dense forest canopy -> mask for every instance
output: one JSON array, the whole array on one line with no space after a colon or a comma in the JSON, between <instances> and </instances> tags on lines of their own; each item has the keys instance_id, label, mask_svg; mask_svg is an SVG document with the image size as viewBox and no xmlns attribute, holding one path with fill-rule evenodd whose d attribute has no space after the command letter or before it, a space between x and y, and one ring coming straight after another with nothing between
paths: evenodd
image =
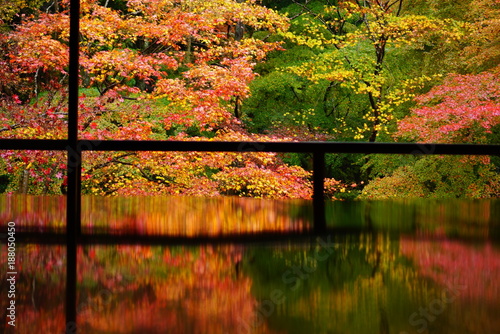
<instances>
[{"instance_id":1,"label":"dense forest canopy","mask_svg":"<svg viewBox=\"0 0 500 334\"><path fill-rule=\"evenodd\" d=\"M277 1L237 0L81 0L79 131L82 139L258 141L354 141L452 143L500 143L500 50L499 31L500 0L474 1L390 0L285 0ZM235 153L121 152L84 152L82 173L84 193L102 195L232 195L268 198L311 198L311 157L306 154L257 153L244 150ZM3 138L60 139L66 137L69 21L68 0L18 0L0 4L0 133ZM341 154L328 156L326 191L331 198L450 197L494 198L500 196L500 162L497 157L394 156ZM0 163L0 191L9 192L58 194L65 191L65 156L62 152L2 151Z\"/></svg>"}]
</instances>

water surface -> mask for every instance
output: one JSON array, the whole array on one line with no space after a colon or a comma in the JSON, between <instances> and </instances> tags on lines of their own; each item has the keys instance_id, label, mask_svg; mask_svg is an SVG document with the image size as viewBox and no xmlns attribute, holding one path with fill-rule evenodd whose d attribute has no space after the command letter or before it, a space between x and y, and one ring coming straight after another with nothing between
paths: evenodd
<instances>
[{"instance_id":1,"label":"water surface","mask_svg":"<svg viewBox=\"0 0 500 334\"><path fill-rule=\"evenodd\" d=\"M328 224L331 228L353 226L360 228L357 233L339 234L333 229L326 235L292 242L187 246L87 245L78 247L77 292L78 333L372 333L376 334L437 333L500 333L500 284L499 201L396 201L392 202L332 202L327 205ZM272 201L239 199L203 200L177 198L85 198L82 215L84 228L88 233L118 232L122 228L145 234L208 235L261 230L282 231L312 228L310 203L299 201ZM65 326L64 310L66 250L64 245L18 244L16 250L18 273L16 285L17 324L15 333L63 333ZM9 219L27 230L48 231L63 231L65 202L63 197L36 197L0 197L2 230ZM1 284L0 309L7 309L6 285ZM0 267L6 268L6 246L2 242ZM7 279L2 268L2 282Z\"/></svg>"}]
</instances>

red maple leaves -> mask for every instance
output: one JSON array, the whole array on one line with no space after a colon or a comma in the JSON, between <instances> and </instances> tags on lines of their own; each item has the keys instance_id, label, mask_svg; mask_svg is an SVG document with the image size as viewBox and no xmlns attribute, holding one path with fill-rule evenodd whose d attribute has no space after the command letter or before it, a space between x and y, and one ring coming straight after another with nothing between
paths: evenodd
<instances>
[{"instance_id":1,"label":"red maple leaves","mask_svg":"<svg viewBox=\"0 0 500 334\"><path fill-rule=\"evenodd\" d=\"M489 143L488 134L492 133L492 129L500 123L500 83L498 79L498 73L492 72L485 72L475 75L449 75L442 85L436 86L427 93L417 98L418 107L412 110L412 114L399 122L399 128L396 134L406 139L427 142L456 143Z\"/></svg>"}]
</instances>

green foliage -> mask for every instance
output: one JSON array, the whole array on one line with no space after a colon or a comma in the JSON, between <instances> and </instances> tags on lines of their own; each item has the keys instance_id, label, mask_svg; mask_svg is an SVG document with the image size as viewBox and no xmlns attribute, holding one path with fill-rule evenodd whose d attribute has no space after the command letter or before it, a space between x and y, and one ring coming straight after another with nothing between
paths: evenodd
<instances>
[{"instance_id":1,"label":"green foliage","mask_svg":"<svg viewBox=\"0 0 500 334\"><path fill-rule=\"evenodd\" d=\"M10 183L11 177L9 174L3 174L1 175L0 176L0 193L5 193Z\"/></svg>"},{"instance_id":2,"label":"green foliage","mask_svg":"<svg viewBox=\"0 0 500 334\"><path fill-rule=\"evenodd\" d=\"M460 20L464 20L469 13L469 7L472 0L463 0L459 1L451 0L406 0L403 5L403 12L434 17L443 19L450 18Z\"/></svg>"},{"instance_id":3,"label":"green foliage","mask_svg":"<svg viewBox=\"0 0 500 334\"><path fill-rule=\"evenodd\" d=\"M262 0L261 3L263 6L277 10L280 10L289 6L293 4L294 2L294 0Z\"/></svg>"},{"instance_id":4,"label":"green foliage","mask_svg":"<svg viewBox=\"0 0 500 334\"><path fill-rule=\"evenodd\" d=\"M299 98L303 95L302 90L306 86L304 81L292 74L275 71L268 74L269 75L259 77L251 83L252 96L245 101L243 108L245 116L244 120L250 131L261 133L271 128L274 121L281 120L286 112L290 112L294 110L299 102Z\"/></svg>"},{"instance_id":5,"label":"green foliage","mask_svg":"<svg viewBox=\"0 0 500 334\"><path fill-rule=\"evenodd\" d=\"M16 15L24 13L28 13L33 11L41 7L47 1L43 0L8 0L0 2L0 21L9 21L13 19Z\"/></svg>"},{"instance_id":6,"label":"green foliage","mask_svg":"<svg viewBox=\"0 0 500 334\"><path fill-rule=\"evenodd\" d=\"M388 170L385 177L376 178L365 187L360 198L365 199L383 199L407 197L438 198L487 198L500 196L500 174L492 168L490 164L480 164L480 158L476 157L448 156L425 156L410 164L398 167L392 171ZM384 164L377 165L380 169L388 165L391 159L387 159Z\"/></svg>"},{"instance_id":7,"label":"green foliage","mask_svg":"<svg viewBox=\"0 0 500 334\"><path fill-rule=\"evenodd\" d=\"M327 172L327 177L333 178L337 180L342 180L348 183L364 181L362 177L361 169L362 155L358 154L348 154L345 153L341 154L328 154L325 156L325 160L327 167L326 174Z\"/></svg>"},{"instance_id":8,"label":"green foliage","mask_svg":"<svg viewBox=\"0 0 500 334\"><path fill-rule=\"evenodd\" d=\"M415 163L419 159L415 156L409 155L392 155L372 154L366 156L363 158L364 162L361 168L361 172L369 179L384 177L393 174L396 170L402 166Z\"/></svg>"}]
</instances>

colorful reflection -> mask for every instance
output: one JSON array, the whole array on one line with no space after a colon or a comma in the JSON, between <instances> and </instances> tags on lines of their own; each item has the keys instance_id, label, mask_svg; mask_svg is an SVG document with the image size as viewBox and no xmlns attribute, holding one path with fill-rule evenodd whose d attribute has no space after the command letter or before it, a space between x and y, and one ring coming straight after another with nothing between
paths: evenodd
<instances>
[{"instance_id":1,"label":"colorful reflection","mask_svg":"<svg viewBox=\"0 0 500 334\"><path fill-rule=\"evenodd\" d=\"M297 231L306 230L311 227L311 203L304 200L268 200L234 197L223 197L213 198L176 196L164 197L111 197L83 196L82 201L82 232L87 233L127 233L147 235L174 235L178 236L213 235L262 232ZM0 200L0 228L5 228L8 221L14 221L18 231L52 232L64 233L66 216L66 198L62 196L1 195Z\"/></svg>"},{"instance_id":2,"label":"colorful reflection","mask_svg":"<svg viewBox=\"0 0 500 334\"><path fill-rule=\"evenodd\" d=\"M365 232L343 237L333 234L300 242L262 243L253 245L151 246L128 245L108 246L95 245L78 247L77 295L78 333L244 333L371 333L375 334L468 333L500 333L500 253L498 217L500 213L498 201L398 202L334 202L328 207L330 224L340 226L350 219L353 226L362 227ZM282 231L309 228L310 221L308 201L273 201L237 198L203 199L185 197L111 198L85 197L82 216L85 230L92 233L125 231L129 233L187 235L234 233L254 231ZM18 243L16 247L16 333L63 333L65 327L66 247ZM16 230L64 231L65 197L21 196L4 196L0 198L2 227L11 220L16 222ZM2 242L0 262L2 282L6 282L7 248ZM1 283L0 309L6 310L8 299ZM11 327L4 327L6 333L13 332Z\"/></svg>"},{"instance_id":3,"label":"colorful reflection","mask_svg":"<svg viewBox=\"0 0 500 334\"><path fill-rule=\"evenodd\" d=\"M38 232L64 232L66 224L66 196L54 196L14 195L16 194L8 195L2 194L0 197L0 227L3 231L9 221L16 222L16 231L26 230Z\"/></svg>"},{"instance_id":4,"label":"colorful reflection","mask_svg":"<svg viewBox=\"0 0 500 334\"><path fill-rule=\"evenodd\" d=\"M82 201L82 228L84 233L130 233L135 234L189 236L206 235L210 236L228 234L263 232L298 231L307 230L312 227L312 202L304 200L269 200L234 197L222 197L212 198L179 196L157 197L111 197L83 196ZM326 206L327 225L332 228L341 227L355 228L366 231L428 234L443 233L466 238L487 239L491 237L500 240L500 200L405 200L383 201L327 201ZM66 197L59 196L0 195L0 229L5 228L8 221L15 221L18 230L42 232L65 232Z\"/></svg>"},{"instance_id":5,"label":"colorful reflection","mask_svg":"<svg viewBox=\"0 0 500 334\"><path fill-rule=\"evenodd\" d=\"M257 301L250 293L251 280L242 274L239 268L243 253L243 248L237 246L185 248L119 246L117 247L95 247L81 248L79 254L80 268L78 274L78 280L81 286L78 318L84 333L163 333L167 332L186 333L233 333L238 323L238 318L251 316Z\"/></svg>"},{"instance_id":6,"label":"colorful reflection","mask_svg":"<svg viewBox=\"0 0 500 334\"><path fill-rule=\"evenodd\" d=\"M404 237L394 239L385 234L370 233L349 237L326 236L301 243L185 247L145 246L79 246L78 251L78 333L372 333L376 334L397 333L497 333L500 327L497 315L500 310L500 249L492 243L472 244L465 242ZM22 245L18 249L17 320L16 333L60 333L64 332L65 248L59 246ZM2 295L0 306L5 309L5 299ZM6 266L4 257L0 265Z\"/></svg>"},{"instance_id":7,"label":"colorful reflection","mask_svg":"<svg viewBox=\"0 0 500 334\"><path fill-rule=\"evenodd\" d=\"M65 317L66 248L62 246L50 246L30 244L16 244L15 266L17 274L15 281L15 298L8 298L6 286L7 278L7 245L3 241L0 245L0 274L1 284L0 307L2 318L7 319L6 309L11 300L15 300L15 327L10 326L6 322L2 322L2 329L4 333L63 333Z\"/></svg>"},{"instance_id":8,"label":"colorful reflection","mask_svg":"<svg viewBox=\"0 0 500 334\"><path fill-rule=\"evenodd\" d=\"M332 227L356 227L371 231L392 231L400 233L434 235L438 233L444 233L466 238L486 239L491 237L500 238L500 199L478 200L448 199L444 200L430 199L397 199L399 200L361 201L331 201L326 203L326 210L327 224Z\"/></svg>"},{"instance_id":9,"label":"colorful reflection","mask_svg":"<svg viewBox=\"0 0 500 334\"><path fill-rule=\"evenodd\" d=\"M134 233L152 235L178 235L182 236L211 235L261 232L298 231L310 228L311 215L310 202L303 200L268 200L234 197L223 197L213 198L172 196L165 197L85 197L82 207L82 226L84 230L93 233L107 232L112 233Z\"/></svg>"}]
</instances>

